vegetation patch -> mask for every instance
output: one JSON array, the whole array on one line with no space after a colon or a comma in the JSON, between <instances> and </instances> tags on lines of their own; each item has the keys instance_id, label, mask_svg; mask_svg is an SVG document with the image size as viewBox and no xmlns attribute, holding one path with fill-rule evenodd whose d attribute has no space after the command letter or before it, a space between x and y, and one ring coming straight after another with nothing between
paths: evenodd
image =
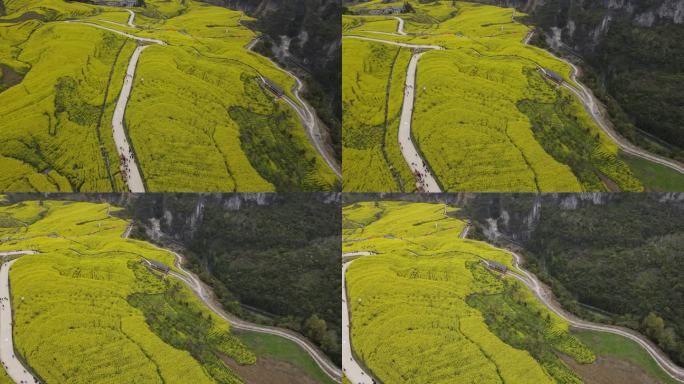
<instances>
[{"instance_id":1,"label":"vegetation patch","mask_svg":"<svg viewBox=\"0 0 684 384\"><path fill-rule=\"evenodd\" d=\"M301 138L297 131L301 129L294 124L292 113L277 104L273 104L273 113L268 115L261 114L239 107L230 108L229 113L231 117L240 126L240 138L241 146L253 167L257 170L262 177L275 185L277 190L284 191L295 191L299 190L312 191L330 189L330 185L317 177L317 163L318 159L314 156L308 156L306 149L301 142Z\"/></svg>"},{"instance_id":2,"label":"vegetation patch","mask_svg":"<svg viewBox=\"0 0 684 384\"><path fill-rule=\"evenodd\" d=\"M203 314L203 310L181 288L178 284L169 284L166 280L160 293L138 293L131 295L128 299L129 303L143 312L146 322L155 334L159 336L164 342L178 349L188 351L192 357L201 363L208 373L217 383L226 384L241 383L240 379L221 361L221 355L228 355L241 365L256 363L256 356L244 346L238 338L216 323L212 316Z\"/></svg>"},{"instance_id":3,"label":"vegetation patch","mask_svg":"<svg viewBox=\"0 0 684 384\"><path fill-rule=\"evenodd\" d=\"M564 328L562 323L555 319L547 312L545 316L539 305L524 292L525 288L517 282L510 283L504 279L496 292L473 294L467 297L467 303L481 311L490 330L508 344L516 348L528 351L545 369L554 379L556 383L565 383L582 384L580 379L555 353L562 353L572 357L578 362L585 364L592 363L595 358L594 353L584 345ZM483 266L476 264L471 264L471 270L484 270ZM484 272L478 272L481 277Z\"/></svg>"}]
</instances>

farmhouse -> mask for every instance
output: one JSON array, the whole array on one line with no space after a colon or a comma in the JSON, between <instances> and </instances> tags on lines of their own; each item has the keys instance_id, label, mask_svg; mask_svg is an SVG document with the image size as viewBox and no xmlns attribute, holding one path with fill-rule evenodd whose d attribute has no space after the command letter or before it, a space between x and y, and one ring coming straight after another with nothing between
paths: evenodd
<instances>
[{"instance_id":1,"label":"farmhouse","mask_svg":"<svg viewBox=\"0 0 684 384\"><path fill-rule=\"evenodd\" d=\"M500 263L493 261L489 260L485 260L484 262L488 268L502 273L506 273L508 268L504 265Z\"/></svg>"},{"instance_id":2,"label":"farmhouse","mask_svg":"<svg viewBox=\"0 0 684 384\"><path fill-rule=\"evenodd\" d=\"M170 270L169 266L168 266L165 264L152 260L148 260L149 266L154 269L158 270L164 273L168 273Z\"/></svg>"},{"instance_id":3,"label":"farmhouse","mask_svg":"<svg viewBox=\"0 0 684 384\"><path fill-rule=\"evenodd\" d=\"M138 0L93 0L93 3L97 5L113 6L122 7L133 7L137 6L138 2Z\"/></svg>"},{"instance_id":4,"label":"farmhouse","mask_svg":"<svg viewBox=\"0 0 684 384\"><path fill-rule=\"evenodd\" d=\"M271 81L263 77L261 77L263 84L264 87L269 90L278 97L282 97L284 95L284 91L276 85Z\"/></svg>"},{"instance_id":5,"label":"farmhouse","mask_svg":"<svg viewBox=\"0 0 684 384\"><path fill-rule=\"evenodd\" d=\"M550 79L555 82L559 84L562 84L563 82L564 81L562 76L548 69L542 69L543 73Z\"/></svg>"}]
</instances>

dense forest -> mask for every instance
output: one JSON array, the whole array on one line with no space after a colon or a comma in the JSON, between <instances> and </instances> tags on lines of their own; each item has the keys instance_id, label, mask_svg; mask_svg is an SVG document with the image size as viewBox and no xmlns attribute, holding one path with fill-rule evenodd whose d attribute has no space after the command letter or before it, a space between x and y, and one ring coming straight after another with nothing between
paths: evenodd
<instances>
[{"instance_id":1,"label":"dense forest","mask_svg":"<svg viewBox=\"0 0 684 384\"><path fill-rule=\"evenodd\" d=\"M48 198L72 200L108 202L126 208L122 215L134 218L135 225L131 236L148 240L170 248L180 250L186 258L187 267L195 272L212 287L218 299L226 310L248 320L264 324L281 326L300 332L316 344L338 364L341 360L341 298L340 261L341 249L341 217L339 194L274 193L218 194L35 194L7 194L8 202Z\"/></svg>"},{"instance_id":2,"label":"dense forest","mask_svg":"<svg viewBox=\"0 0 684 384\"><path fill-rule=\"evenodd\" d=\"M638 330L647 335L680 364L684 363L684 256L684 194L605 194L559 195L505 194L501 195L480 195L469 203L467 209L479 227L480 236L509 245L513 243L522 246L528 268L549 284L565 308L585 318L618 324Z\"/></svg>"}]
</instances>

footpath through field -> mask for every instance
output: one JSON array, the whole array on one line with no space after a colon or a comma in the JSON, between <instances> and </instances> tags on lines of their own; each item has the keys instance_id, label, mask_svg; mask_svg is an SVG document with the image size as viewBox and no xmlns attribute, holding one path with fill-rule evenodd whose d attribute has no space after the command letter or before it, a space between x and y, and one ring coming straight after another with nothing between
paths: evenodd
<instances>
[{"instance_id":1,"label":"footpath through field","mask_svg":"<svg viewBox=\"0 0 684 384\"><path fill-rule=\"evenodd\" d=\"M13 341L13 333L11 297L9 282L9 272L12 265L16 259L7 262L3 262L0 268L0 359L5 370L12 380L17 384L30 383L39 383L37 380L15 355L15 351ZM38 252L30 250L23 251L18 251L0 252L0 257L13 256L25 254L34 254Z\"/></svg>"},{"instance_id":2,"label":"footpath through field","mask_svg":"<svg viewBox=\"0 0 684 384\"><path fill-rule=\"evenodd\" d=\"M589 322L581 319L563 310L555 298L551 290L542 283L530 272L522 268L521 263L522 258L516 252L508 251L513 257L513 265L523 273L521 275L510 270L507 274L520 281L528 287L547 308L574 327L580 329L616 334L627 338L635 342L641 346L670 377L677 381L684 383L684 369L674 363L660 350L644 336L635 331L620 327Z\"/></svg>"}]
</instances>

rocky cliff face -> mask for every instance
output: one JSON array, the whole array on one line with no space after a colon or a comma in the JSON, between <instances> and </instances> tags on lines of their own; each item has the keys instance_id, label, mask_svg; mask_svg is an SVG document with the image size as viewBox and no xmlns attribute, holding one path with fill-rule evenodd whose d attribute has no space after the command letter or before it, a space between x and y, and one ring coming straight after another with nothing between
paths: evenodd
<instances>
[{"instance_id":1,"label":"rocky cliff face","mask_svg":"<svg viewBox=\"0 0 684 384\"><path fill-rule=\"evenodd\" d=\"M542 26L547 33L548 42L555 47L562 43L567 44L579 51L593 50L599 45L610 29L611 25L617 20L626 20L638 26L649 27L670 23L677 24L684 24L684 0L475 0L479 2L506 7L514 7L531 15L536 25Z\"/></svg>"},{"instance_id":2,"label":"rocky cliff face","mask_svg":"<svg viewBox=\"0 0 684 384\"><path fill-rule=\"evenodd\" d=\"M142 194L120 193L98 193L76 194L54 193L7 193L7 204L28 200L49 199L106 203L123 208L127 211L123 216L128 218L133 217L147 236L156 241L169 240L184 243L191 241L204 222L207 210L218 210L228 214L232 211L238 211L244 208L256 206L266 206L284 203L289 199L300 195L311 201L320 202L324 204L337 204L340 199L340 193L312 193L308 194L298 193L291 194L277 193L154 193Z\"/></svg>"},{"instance_id":3,"label":"rocky cliff face","mask_svg":"<svg viewBox=\"0 0 684 384\"><path fill-rule=\"evenodd\" d=\"M473 194L465 205L468 215L472 222L481 229L487 239L494 242L503 241L518 243L525 243L531 239L543 215L546 210L561 211L570 211L589 206L600 206L621 200L623 195L607 193L549 193L547 194ZM684 193L652 193L645 197L663 204L664 209L668 206L676 206L684 209Z\"/></svg>"}]
</instances>

